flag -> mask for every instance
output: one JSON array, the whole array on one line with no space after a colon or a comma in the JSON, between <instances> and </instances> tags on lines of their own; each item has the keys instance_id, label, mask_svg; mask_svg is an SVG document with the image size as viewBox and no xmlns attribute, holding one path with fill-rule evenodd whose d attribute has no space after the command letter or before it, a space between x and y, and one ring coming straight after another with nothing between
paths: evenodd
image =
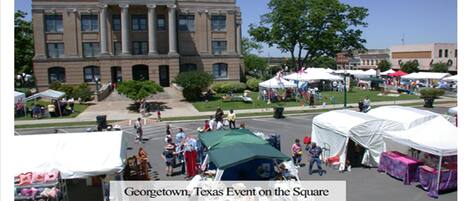
<instances>
[{"instance_id":1,"label":"flag","mask_svg":"<svg viewBox=\"0 0 469 201\"><path fill-rule=\"evenodd\" d=\"M275 77L277 80L281 80L281 79L283 76L283 70L281 70L278 72L277 73Z\"/></svg>"}]
</instances>

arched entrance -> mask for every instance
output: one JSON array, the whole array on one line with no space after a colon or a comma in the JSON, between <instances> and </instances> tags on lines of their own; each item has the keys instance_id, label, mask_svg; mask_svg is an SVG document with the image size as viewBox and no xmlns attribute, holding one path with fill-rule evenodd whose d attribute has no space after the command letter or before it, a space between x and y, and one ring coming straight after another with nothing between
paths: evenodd
<instances>
[{"instance_id":1,"label":"arched entrance","mask_svg":"<svg viewBox=\"0 0 469 201\"><path fill-rule=\"evenodd\" d=\"M132 67L132 74L133 80L149 80L149 73L148 66L146 65L136 65Z\"/></svg>"}]
</instances>

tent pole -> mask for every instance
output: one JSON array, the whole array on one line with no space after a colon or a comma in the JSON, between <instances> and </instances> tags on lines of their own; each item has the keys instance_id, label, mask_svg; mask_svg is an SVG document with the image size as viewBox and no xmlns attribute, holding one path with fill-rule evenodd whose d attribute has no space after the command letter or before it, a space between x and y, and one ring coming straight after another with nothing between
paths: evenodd
<instances>
[{"instance_id":1,"label":"tent pole","mask_svg":"<svg viewBox=\"0 0 469 201\"><path fill-rule=\"evenodd\" d=\"M442 160L443 156L440 156L439 159L438 169L437 180L437 193L439 190L440 184L441 168L442 164Z\"/></svg>"}]
</instances>

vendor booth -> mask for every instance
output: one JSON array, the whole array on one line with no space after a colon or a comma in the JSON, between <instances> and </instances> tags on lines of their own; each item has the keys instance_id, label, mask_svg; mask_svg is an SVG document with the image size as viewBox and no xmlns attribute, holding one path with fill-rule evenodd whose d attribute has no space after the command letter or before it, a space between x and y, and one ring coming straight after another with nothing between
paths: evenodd
<instances>
[{"instance_id":1,"label":"vendor booth","mask_svg":"<svg viewBox=\"0 0 469 201\"><path fill-rule=\"evenodd\" d=\"M459 81L458 80L458 75L453 75L455 76L451 76L443 78L444 81L455 82Z\"/></svg>"},{"instance_id":2,"label":"vendor booth","mask_svg":"<svg viewBox=\"0 0 469 201\"><path fill-rule=\"evenodd\" d=\"M348 161L352 162L353 159L362 158L359 162L364 165L371 167L375 167L378 165L380 154L386 150L382 136L385 130L403 130L402 125L391 121L381 119L362 113L349 110L338 110L324 113L313 118L312 125L312 141L315 142L324 149L325 149L323 159L330 163L334 163L338 165L340 170L344 170L348 165ZM349 146L353 146L352 142L356 143L356 146L362 147L363 152L358 153L354 156L351 156L352 153L348 153Z\"/></svg>"},{"instance_id":3,"label":"vendor booth","mask_svg":"<svg viewBox=\"0 0 469 201\"><path fill-rule=\"evenodd\" d=\"M408 172L408 177L414 175L414 181L418 181L423 188L428 191L428 195L432 197L438 197L439 191L445 191L457 189L457 128L442 117L436 117L420 125L407 130L399 131L386 131L385 138L389 139L412 148L434 156L438 157L436 164L427 164L422 161L418 161L418 169L411 169L404 172ZM400 167L393 167L393 169L397 169Z\"/></svg>"},{"instance_id":4,"label":"vendor booth","mask_svg":"<svg viewBox=\"0 0 469 201\"><path fill-rule=\"evenodd\" d=\"M410 79L414 80L421 79L440 80L446 77L450 76L450 74L449 73L445 73L427 72L416 72L418 73L413 73L406 75L402 76L402 79Z\"/></svg>"},{"instance_id":5,"label":"vendor booth","mask_svg":"<svg viewBox=\"0 0 469 201\"><path fill-rule=\"evenodd\" d=\"M280 162L291 160L291 159L272 146L266 141L257 136L247 129L241 129L237 130L228 130L216 131L200 135L199 137L203 145L208 148L208 152L201 169L215 169L216 173L215 180L265 180L272 179L276 174L274 170L276 165ZM207 164L209 168L204 168Z\"/></svg>"},{"instance_id":6,"label":"vendor booth","mask_svg":"<svg viewBox=\"0 0 469 201\"><path fill-rule=\"evenodd\" d=\"M53 134L20 136L15 136L13 141L16 149L12 151L15 155L14 170L20 181L14 186L18 191L17 197L25 191L32 190L39 187L48 188L56 187L62 191L66 188L66 181L72 179L89 179L94 176L105 176L114 179L115 177L120 178L120 174L124 167L124 163L126 158L126 147L124 143L122 131L116 132L80 133ZM56 182L52 183L45 181L41 175L55 172L54 177ZM66 201L67 192L61 192ZM27 179L31 172L32 180Z\"/></svg>"},{"instance_id":7,"label":"vendor booth","mask_svg":"<svg viewBox=\"0 0 469 201\"><path fill-rule=\"evenodd\" d=\"M404 129L408 129L419 125L439 116L441 115L430 111L418 109L410 107L398 106L384 106L372 109L367 113L367 114L377 118L384 119L395 122L401 124Z\"/></svg>"}]
</instances>

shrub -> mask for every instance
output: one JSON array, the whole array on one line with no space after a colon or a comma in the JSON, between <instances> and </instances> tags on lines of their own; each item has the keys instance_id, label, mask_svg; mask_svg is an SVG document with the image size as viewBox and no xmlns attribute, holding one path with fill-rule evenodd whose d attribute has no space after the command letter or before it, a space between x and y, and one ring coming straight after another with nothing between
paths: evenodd
<instances>
[{"instance_id":1,"label":"shrub","mask_svg":"<svg viewBox=\"0 0 469 201\"><path fill-rule=\"evenodd\" d=\"M247 80L246 84L248 89L252 91L258 91L259 87L259 83L263 81L260 80L255 78L251 78Z\"/></svg>"},{"instance_id":2,"label":"shrub","mask_svg":"<svg viewBox=\"0 0 469 201\"><path fill-rule=\"evenodd\" d=\"M424 88L420 90L420 97L425 99L426 98L436 98L445 94L445 91L443 89L431 88Z\"/></svg>"},{"instance_id":3,"label":"shrub","mask_svg":"<svg viewBox=\"0 0 469 201\"><path fill-rule=\"evenodd\" d=\"M226 82L219 82L212 85L211 89L218 93L227 93L231 92L236 93L242 93L246 88L246 84L239 82L230 81Z\"/></svg>"},{"instance_id":4,"label":"shrub","mask_svg":"<svg viewBox=\"0 0 469 201\"><path fill-rule=\"evenodd\" d=\"M75 99L81 98L82 101L89 101L92 99L93 93L89 88L88 85L89 84L83 83L79 85L75 87L74 87L73 91L72 96Z\"/></svg>"},{"instance_id":5,"label":"shrub","mask_svg":"<svg viewBox=\"0 0 469 201\"><path fill-rule=\"evenodd\" d=\"M164 91L162 87L151 80L139 81L133 80L129 80L123 82L118 86L117 91L130 99L134 101L138 101L146 98L158 92L162 92Z\"/></svg>"},{"instance_id":6,"label":"shrub","mask_svg":"<svg viewBox=\"0 0 469 201\"><path fill-rule=\"evenodd\" d=\"M66 97L69 98L73 97L75 99L81 98L83 102L84 101L88 101L92 99L93 93L88 87L88 85L89 84L83 83L79 85L71 85L63 84L58 82L54 82L50 84L49 88L55 90L64 92Z\"/></svg>"},{"instance_id":7,"label":"shrub","mask_svg":"<svg viewBox=\"0 0 469 201\"><path fill-rule=\"evenodd\" d=\"M191 101L199 100L201 96L201 93L209 87L213 82L213 76L206 72L200 71L192 71L188 72L185 72L181 73L177 76L173 82L179 85L184 88L183 91L183 96L184 96L186 100Z\"/></svg>"}]
</instances>

